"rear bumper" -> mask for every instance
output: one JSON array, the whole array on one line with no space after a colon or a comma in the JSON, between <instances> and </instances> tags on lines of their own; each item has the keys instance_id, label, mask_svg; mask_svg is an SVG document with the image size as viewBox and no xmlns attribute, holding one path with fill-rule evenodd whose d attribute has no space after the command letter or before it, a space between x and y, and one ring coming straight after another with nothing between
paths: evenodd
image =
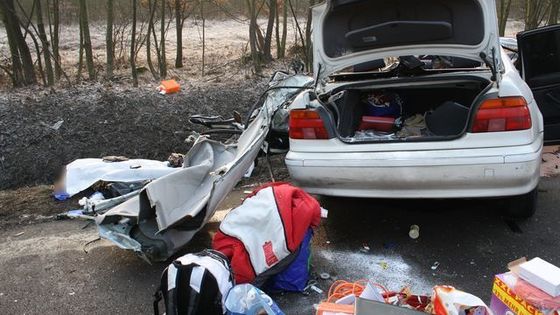
<instances>
[{"instance_id":1,"label":"rear bumper","mask_svg":"<svg viewBox=\"0 0 560 315\"><path fill-rule=\"evenodd\" d=\"M542 150L542 136L532 144L522 146L463 150L452 150L333 153L289 152L285 161L293 182L311 193L335 196L385 198L463 198L512 196L528 193L538 185Z\"/></svg>"}]
</instances>

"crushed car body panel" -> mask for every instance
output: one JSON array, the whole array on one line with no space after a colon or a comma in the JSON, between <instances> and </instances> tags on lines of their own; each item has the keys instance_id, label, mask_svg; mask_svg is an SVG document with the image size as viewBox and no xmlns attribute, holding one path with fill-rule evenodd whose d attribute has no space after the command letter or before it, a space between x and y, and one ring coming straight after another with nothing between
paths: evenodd
<instances>
[{"instance_id":1,"label":"crushed car body panel","mask_svg":"<svg viewBox=\"0 0 560 315\"><path fill-rule=\"evenodd\" d=\"M146 185L138 195L117 206L96 218L100 236L111 241L122 248L132 250L149 261L162 261L171 256L187 243L212 217L219 204L234 187L252 165L263 145L267 136L274 113L301 89L312 82L312 78L302 75L294 75L283 79L271 81L271 89L259 110L254 113L253 119L234 144L225 144L200 135L186 156L183 168L171 174L161 177Z\"/></svg>"}]
</instances>

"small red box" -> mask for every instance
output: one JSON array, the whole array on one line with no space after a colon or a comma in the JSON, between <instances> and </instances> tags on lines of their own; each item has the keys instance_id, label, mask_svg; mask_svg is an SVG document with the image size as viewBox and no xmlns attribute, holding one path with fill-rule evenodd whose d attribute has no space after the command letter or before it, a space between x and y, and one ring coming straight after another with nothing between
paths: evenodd
<instances>
[{"instance_id":1,"label":"small red box","mask_svg":"<svg viewBox=\"0 0 560 315\"><path fill-rule=\"evenodd\" d=\"M363 116L359 128L361 130L373 130L386 132L390 132L393 130L395 123L395 118L390 117L368 116Z\"/></svg>"}]
</instances>

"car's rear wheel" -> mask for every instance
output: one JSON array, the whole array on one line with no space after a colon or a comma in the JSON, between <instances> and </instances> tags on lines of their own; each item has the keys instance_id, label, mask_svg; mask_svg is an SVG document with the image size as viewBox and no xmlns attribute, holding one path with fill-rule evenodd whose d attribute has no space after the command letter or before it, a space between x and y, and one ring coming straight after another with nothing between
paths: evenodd
<instances>
[{"instance_id":1,"label":"car's rear wheel","mask_svg":"<svg viewBox=\"0 0 560 315\"><path fill-rule=\"evenodd\" d=\"M512 197L508 198L505 205L504 213L507 217L514 218L524 219L532 217L536 213L538 194L538 189L536 188L530 192L526 194Z\"/></svg>"}]
</instances>

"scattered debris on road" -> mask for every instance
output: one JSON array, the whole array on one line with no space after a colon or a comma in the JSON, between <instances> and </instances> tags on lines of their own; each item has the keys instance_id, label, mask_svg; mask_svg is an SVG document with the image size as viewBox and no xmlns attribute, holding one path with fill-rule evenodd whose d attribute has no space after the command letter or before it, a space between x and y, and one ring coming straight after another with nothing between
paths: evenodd
<instances>
[{"instance_id":1,"label":"scattered debris on road","mask_svg":"<svg viewBox=\"0 0 560 315\"><path fill-rule=\"evenodd\" d=\"M420 234L420 227L417 225L411 225L410 228L409 234L408 234L411 239L415 239L419 238Z\"/></svg>"},{"instance_id":2,"label":"scattered debris on road","mask_svg":"<svg viewBox=\"0 0 560 315\"><path fill-rule=\"evenodd\" d=\"M440 265L440 263L436 261L436 263L435 261L431 267L432 270L437 270L437 269Z\"/></svg>"}]
</instances>

